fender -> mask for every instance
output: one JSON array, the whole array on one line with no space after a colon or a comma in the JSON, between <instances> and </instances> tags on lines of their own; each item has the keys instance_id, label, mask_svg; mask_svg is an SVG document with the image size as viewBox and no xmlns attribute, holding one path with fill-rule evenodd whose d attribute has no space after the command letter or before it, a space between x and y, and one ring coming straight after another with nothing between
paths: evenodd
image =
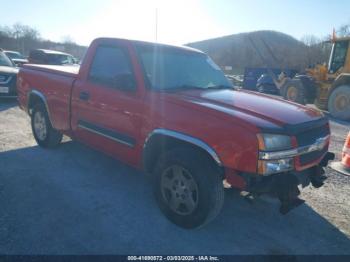
<instances>
[{"instance_id":1,"label":"fender","mask_svg":"<svg viewBox=\"0 0 350 262\"><path fill-rule=\"evenodd\" d=\"M341 85L349 85L350 83L350 74L348 73L343 73L338 76L337 76L332 85L332 87L331 91L337 87Z\"/></svg>"},{"instance_id":2,"label":"fender","mask_svg":"<svg viewBox=\"0 0 350 262\"><path fill-rule=\"evenodd\" d=\"M143 148L145 149L147 145L152 136L157 135L162 135L174 138L191 144L197 146L207 152L220 167L222 167L223 166L221 161L219 157L213 148L212 148L207 144L201 140L185 134L175 131L164 129L154 129L148 136L145 141Z\"/></svg>"},{"instance_id":3,"label":"fender","mask_svg":"<svg viewBox=\"0 0 350 262\"><path fill-rule=\"evenodd\" d=\"M49 119L52 125L52 122L48 105L47 100L44 94L39 91L35 89L32 89L32 90L28 92L27 101L27 112L30 116L31 115L30 102L32 96L37 96L44 104L48 114Z\"/></svg>"}]
</instances>

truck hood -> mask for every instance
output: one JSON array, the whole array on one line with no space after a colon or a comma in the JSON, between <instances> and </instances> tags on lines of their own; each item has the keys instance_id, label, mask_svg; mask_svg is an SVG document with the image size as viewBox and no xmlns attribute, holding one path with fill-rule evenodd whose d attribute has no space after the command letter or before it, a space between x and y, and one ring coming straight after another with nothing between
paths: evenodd
<instances>
[{"instance_id":1,"label":"truck hood","mask_svg":"<svg viewBox=\"0 0 350 262\"><path fill-rule=\"evenodd\" d=\"M272 129L278 127L294 126L322 119L324 116L321 111L290 102L277 98L253 92L237 90L207 90L203 91L199 90L191 90L182 92L172 93L177 97L190 103L195 104L239 118L242 120L260 128Z\"/></svg>"}]
</instances>

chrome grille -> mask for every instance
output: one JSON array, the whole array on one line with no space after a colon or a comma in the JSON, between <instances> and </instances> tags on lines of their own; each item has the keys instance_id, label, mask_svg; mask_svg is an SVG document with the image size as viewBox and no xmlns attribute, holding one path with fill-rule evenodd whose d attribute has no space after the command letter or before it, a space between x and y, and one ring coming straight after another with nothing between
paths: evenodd
<instances>
[{"instance_id":1,"label":"chrome grille","mask_svg":"<svg viewBox=\"0 0 350 262\"><path fill-rule=\"evenodd\" d=\"M325 136L329 135L329 130L328 125L325 125L314 129L308 130L304 132L299 134L296 136L299 148L301 146L305 146L309 145L313 143L319 138L325 137ZM300 156L300 164L303 165L307 164L320 158L323 154L327 152L326 148L322 149L324 150L320 150L308 153Z\"/></svg>"}]
</instances>

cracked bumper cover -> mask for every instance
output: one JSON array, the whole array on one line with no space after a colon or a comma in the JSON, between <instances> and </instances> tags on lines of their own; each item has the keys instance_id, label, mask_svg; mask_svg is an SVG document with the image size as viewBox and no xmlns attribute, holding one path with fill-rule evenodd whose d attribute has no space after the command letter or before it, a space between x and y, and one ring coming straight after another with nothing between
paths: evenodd
<instances>
[{"instance_id":1,"label":"cracked bumper cover","mask_svg":"<svg viewBox=\"0 0 350 262\"><path fill-rule=\"evenodd\" d=\"M268 194L278 198L281 202L280 211L282 214L286 214L292 209L305 202L299 198L300 192L297 185L304 187L311 185L317 188L321 187L326 178L324 168L328 165L328 161L334 159L334 153L327 152L319 164L300 172L294 171L273 175L266 177L256 177L253 179L248 179L246 191L253 195Z\"/></svg>"}]
</instances>

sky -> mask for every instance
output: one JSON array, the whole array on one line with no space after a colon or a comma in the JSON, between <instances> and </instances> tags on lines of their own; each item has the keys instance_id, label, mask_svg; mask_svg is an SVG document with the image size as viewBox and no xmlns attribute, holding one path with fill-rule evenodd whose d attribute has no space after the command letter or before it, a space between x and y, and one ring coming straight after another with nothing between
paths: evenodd
<instances>
[{"instance_id":1,"label":"sky","mask_svg":"<svg viewBox=\"0 0 350 262\"><path fill-rule=\"evenodd\" d=\"M244 32L263 30L271 30L280 31L291 35L298 39L306 35L314 35L320 37L330 34L333 29L350 22L350 0L342 0L229 0L150 0L146 1L138 0L20 0L14 1L0 0L1 15L0 20L0 26L12 25L16 23L26 24L40 31L42 38L54 41L61 41L69 37L78 44L87 45L96 37L115 37L167 43L179 45L191 42Z\"/></svg>"}]
</instances>

